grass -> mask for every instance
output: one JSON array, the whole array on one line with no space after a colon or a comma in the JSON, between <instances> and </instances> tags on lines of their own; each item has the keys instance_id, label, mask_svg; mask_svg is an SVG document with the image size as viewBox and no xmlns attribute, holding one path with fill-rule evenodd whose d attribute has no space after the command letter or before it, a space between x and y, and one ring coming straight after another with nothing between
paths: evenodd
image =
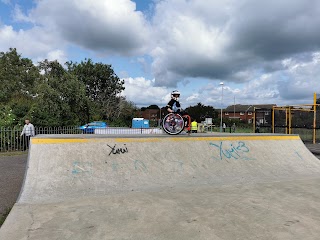
<instances>
[{"instance_id":1,"label":"grass","mask_svg":"<svg viewBox=\"0 0 320 240\"><path fill-rule=\"evenodd\" d=\"M254 132L252 128L247 128L237 127L235 133L254 133ZM214 127L216 128L212 128L212 132L210 128L207 130L206 131L207 133L214 132L218 132L216 133L220 132L220 128ZM226 133L230 133L230 128L228 127L225 132Z\"/></svg>"},{"instance_id":2,"label":"grass","mask_svg":"<svg viewBox=\"0 0 320 240\"><path fill-rule=\"evenodd\" d=\"M29 153L26 151L13 151L9 152L0 152L0 157L3 156L12 156L23 155Z\"/></svg>"},{"instance_id":3,"label":"grass","mask_svg":"<svg viewBox=\"0 0 320 240\"><path fill-rule=\"evenodd\" d=\"M0 228L9 214L12 208L7 207L4 213L0 214Z\"/></svg>"}]
</instances>

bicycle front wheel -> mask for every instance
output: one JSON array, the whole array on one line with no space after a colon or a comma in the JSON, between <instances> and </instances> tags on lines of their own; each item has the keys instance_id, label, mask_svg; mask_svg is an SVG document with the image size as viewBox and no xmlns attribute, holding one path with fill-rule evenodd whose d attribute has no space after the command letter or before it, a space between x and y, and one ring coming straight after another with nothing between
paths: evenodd
<instances>
[{"instance_id":1,"label":"bicycle front wheel","mask_svg":"<svg viewBox=\"0 0 320 240\"><path fill-rule=\"evenodd\" d=\"M172 135L176 135L180 133L184 130L184 121L181 115L176 113L168 113L164 118L162 122L162 126L164 131L168 134Z\"/></svg>"}]
</instances>

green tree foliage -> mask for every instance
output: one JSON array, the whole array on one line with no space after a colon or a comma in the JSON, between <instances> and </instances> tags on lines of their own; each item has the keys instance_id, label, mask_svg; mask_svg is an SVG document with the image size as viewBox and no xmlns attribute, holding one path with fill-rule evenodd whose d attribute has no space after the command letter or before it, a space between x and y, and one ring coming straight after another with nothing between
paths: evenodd
<instances>
[{"instance_id":1,"label":"green tree foliage","mask_svg":"<svg viewBox=\"0 0 320 240\"><path fill-rule=\"evenodd\" d=\"M186 108L186 112L194 119L199 122L202 121L204 121L206 117L211 118L218 118L217 113L213 107L211 106L206 106L201 103L198 103L197 105Z\"/></svg>"},{"instance_id":2,"label":"green tree foliage","mask_svg":"<svg viewBox=\"0 0 320 240\"><path fill-rule=\"evenodd\" d=\"M7 127L8 127L12 126L16 119L16 117L12 111L12 109L8 106L3 105L1 106L0 107L0 126Z\"/></svg>"},{"instance_id":3,"label":"green tree foliage","mask_svg":"<svg viewBox=\"0 0 320 240\"><path fill-rule=\"evenodd\" d=\"M79 80L85 84L86 88L86 94L90 101L89 110L87 113L88 114L88 118L92 117L90 113L94 112L98 115L94 117L96 118L112 120L119 114L118 110L120 106L119 105L121 101L120 94L124 89L124 81L119 78L114 72L111 66L106 64L98 63L93 63L91 59L83 61L80 64L76 63L68 62L67 65L70 73L74 74Z\"/></svg>"},{"instance_id":4,"label":"green tree foliage","mask_svg":"<svg viewBox=\"0 0 320 240\"><path fill-rule=\"evenodd\" d=\"M23 95L27 96L31 96L35 81L39 78L40 75L37 68L33 64L31 60L26 58L22 58L17 52L15 48L11 48L7 53L0 52L0 103L8 103L15 96Z\"/></svg>"},{"instance_id":5,"label":"green tree foliage","mask_svg":"<svg viewBox=\"0 0 320 240\"><path fill-rule=\"evenodd\" d=\"M147 109L154 109L159 110L160 109L158 105L150 105L147 107L141 107L140 109L141 111L145 111Z\"/></svg>"},{"instance_id":6,"label":"green tree foliage","mask_svg":"<svg viewBox=\"0 0 320 240\"><path fill-rule=\"evenodd\" d=\"M22 58L17 52L15 48L10 48L8 52L5 53L3 52L0 53L0 105L5 109L10 109L10 116L12 116L11 121L5 120L5 122L2 121L0 126L12 126L16 125L21 122L20 119L27 115L30 108L31 108L32 104L33 97L35 93L34 88L36 81L40 78L40 74L37 67L33 65L32 61L26 58ZM5 114L6 110L2 112Z\"/></svg>"},{"instance_id":7,"label":"green tree foliage","mask_svg":"<svg viewBox=\"0 0 320 240\"><path fill-rule=\"evenodd\" d=\"M31 60L20 56L14 48L5 53L1 51L0 56L0 106L2 114L0 114L0 126L14 126L18 124L23 124L25 118L30 118L36 126L73 126L89 122L95 120L107 120L109 123L113 121L118 125L122 125L130 126L132 118L137 110L136 106L132 102L128 102L125 97L121 97L121 93L124 89L124 81L119 79L109 64L93 63L90 59L84 61L79 64L70 62L66 63L66 68L56 61L50 61L46 60L39 62L38 66L33 65Z\"/></svg>"},{"instance_id":8,"label":"green tree foliage","mask_svg":"<svg viewBox=\"0 0 320 240\"><path fill-rule=\"evenodd\" d=\"M74 76L66 71L61 64L56 61L48 62L50 61L46 60L39 63L39 70L44 73L39 82L36 89L37 95L35 98L35 103L32 109L32 116L34 124L39 126L66 126L77 125L84 122L85 118L85 112L88 99L85 93L85 85Z\"/></svg>"},{"instance_id":9,"label":"green tree foliage","mask_svg":"<svg viewBox=\"0 0 320 240\"><path fill-rule=\"evenodd\" d=\"M119 97L121 98L118 98L119 102L117 105L117 110L118 114L114 116L110 125L114 127L123 127L130 126L132 123L132 118L137 117L137 113L139 109L136 106L133 102L127 101L124 97Z\"/></svg>"},{"instance_id":10,"label":"green tree foliage","mask_svg":"<svg viewBox=\"0 0 320 240\"><path fill-rule=\"evenodd\" d=\"M146 108L147 109L160 109L158 105L151 105Z\"/></svg>"},{"instance_id":11,"label":"green tree foliage","mask_svg":"<svg viewBox=\"0 0 320 240\"><path fill-rule=\"evenodd\" d=\"M30 109L31 109L34 102L34 98L30 96L18 94L16 96L15 94L7 105L12 110L12 114L15 116L14 121L11 122L11 126L19 125L23 125L24 123L24 119L26 118L30 118Z\"/></svg>"}]
</instances>

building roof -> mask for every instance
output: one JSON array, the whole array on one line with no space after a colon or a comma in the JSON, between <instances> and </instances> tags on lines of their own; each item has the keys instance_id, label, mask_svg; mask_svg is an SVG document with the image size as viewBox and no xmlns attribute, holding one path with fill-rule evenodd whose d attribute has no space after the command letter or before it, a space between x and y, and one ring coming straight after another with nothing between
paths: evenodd
<instances>
[{"instance_id":1,"label":"building roof","mask_svg":"<svg viewBox=\"0 0 320 240\"><path fill-rule=\"evenodd\" d=\"M254 108L267 109L272 109L273 106L276 106L276 104L267 104L249 105L245 105L237 104L235 105L231 105L224 109L225 112L249 112L247 111L253 112L254 110Z\"/></svg>"}]
</instances>

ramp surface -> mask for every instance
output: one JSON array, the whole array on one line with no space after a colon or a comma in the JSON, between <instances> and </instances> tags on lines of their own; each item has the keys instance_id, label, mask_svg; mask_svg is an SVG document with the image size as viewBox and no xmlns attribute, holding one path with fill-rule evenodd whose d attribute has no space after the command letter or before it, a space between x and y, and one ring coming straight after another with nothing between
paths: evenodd
<instances>
[{"instance_id":1,"label":"ramp surface","mask_svg":"<svg viewBox=\"0 0 320 240\"><path fill-rule=\"evenodd\" d=\"M145 135L137 137L131 135L118 137L86 135L70 136L57 135L36 137L32 139L25 181L19 198L0 231L0 239L20 240L71 239L83 240L94 239L242 239L319 239L320 233L320 161L309 152L298 136L292 135L198 135L171 137L166 135L156 136Z\"/></svg>"}]
</instances>

